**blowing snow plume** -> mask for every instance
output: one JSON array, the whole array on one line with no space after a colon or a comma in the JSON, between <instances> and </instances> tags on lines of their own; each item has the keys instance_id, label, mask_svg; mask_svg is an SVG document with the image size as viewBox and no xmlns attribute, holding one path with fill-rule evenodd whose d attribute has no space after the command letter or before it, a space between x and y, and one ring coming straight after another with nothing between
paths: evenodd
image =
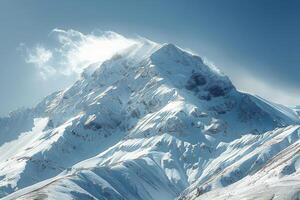
<instances>
[{"instance_id":1,"label":"blowing snow plume","mask_svg":"<svg viewBox=\"0 0 300 200\"><path fill-rule=\"evenodd\" d=\"M84 34L78 31L70 30L54 29L49 35L53 44L52 46L48 45L39 44L32 48L28 48L23 44L21 44L22 49L25 49L26 62L34 65L42 77L45 79L56 74L62 74L67 76L73 74L81 74L83 70L93 63L100 63L108 59L116 53L133 45L138 43L138 39L130 39L111 31L103 32L94 32L90 34Z\"/></svg>"}]
</instances>

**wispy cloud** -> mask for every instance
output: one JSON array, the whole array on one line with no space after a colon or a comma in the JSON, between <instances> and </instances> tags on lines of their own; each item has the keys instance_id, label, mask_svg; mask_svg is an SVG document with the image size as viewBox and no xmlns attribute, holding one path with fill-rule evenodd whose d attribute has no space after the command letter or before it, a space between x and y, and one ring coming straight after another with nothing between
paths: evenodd
<instances>
[{"instance_id":1,"label":"wispy cloud","mask_svg":"<svg viewBox=\"0 0 300 200\"><path fill-rule=\"evenodd\" d=\"M52 75L56 73L56 69L54 68L50 65L49 64L50 61L53 56L52 52L49 50L40 45L38 45L32 49L26 49L27 56L25 60L26 63L33 64L38 70L43 79L45 79L48 77L46 76Z\"/></svg>"},{"instance_id":2,"label":"wispy cloud","mask_svg":"<svg viewBox=\"0 0 300 200\"><path fill-rule=\"evenodd\" d=\"M34 65L41 76L45 79L56 74L62 74L67 76L69 75L80 74L85 68L94 63L100 63L108 59L117 52L130 46L136 43L136 40L127 38L114 32L95 32L88 34L84 34L78 31L70 30L54 29L49 35L51 41L48 43L53 43L50 48L45 45L39 44L32 48L28 48L23 44L21 44L25 50L25 62Z\"/></svg>"},{"instance_id":3,"label":"wispy cloud","mask_svg":"<svg viewBox=\"0 0 300 200\"><path fill-rule=\"evenodd\" d=\"M26 57L26 62L29 63L37 64L38 65L42 65L48 62L52 57L52 52L49 50L48 50L41 46L37 46L30 52L29 53L27 59Z\"/></svg>"}]
</instances>

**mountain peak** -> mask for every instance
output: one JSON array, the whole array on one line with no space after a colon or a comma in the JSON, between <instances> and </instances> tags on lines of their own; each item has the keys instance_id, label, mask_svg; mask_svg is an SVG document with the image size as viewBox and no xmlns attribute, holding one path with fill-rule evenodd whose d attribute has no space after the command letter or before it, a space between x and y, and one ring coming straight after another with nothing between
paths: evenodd
<instances>
[{"instance_id":1,"label":"mountain peak","mask_svg":"<svg viewBox=\"0 0 300 200\"><path fill-rule=\"evenodd\" d=\"M181 53L184 51L177 46L171 43L164 43L158 51L163 51L167 52L171 54L172 53Z\"/></svg>"},{"instance_id":2,"label":"mountain peak","mask_svg":"<svg viewBox=\"0 0 300 200\"><path fill-rule=\"evenodd\" d=\"M162 45L161 46L157 51L155 51L151 57L154 58L158 57L158 59L162 57L163 56L167 56L169 60L170 59L177 59L177 60L183 57L193 57L193 55L182 49L175 45L171 43L166 43ZM199 57L200 60L198 61L202 61L203 60Z\"/></svg>"}]
</instances>

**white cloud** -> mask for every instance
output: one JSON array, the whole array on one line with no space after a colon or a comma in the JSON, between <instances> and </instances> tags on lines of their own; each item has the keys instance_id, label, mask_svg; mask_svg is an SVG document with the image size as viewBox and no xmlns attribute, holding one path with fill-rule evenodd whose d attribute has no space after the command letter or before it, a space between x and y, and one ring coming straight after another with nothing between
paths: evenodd
<instances>
[{"instance_id":1,"label":"white cloud","mask_svg":"<svg viewBox=\"0 0 300 200\"><path fill-rule=\"evenodd\" d=\"M128 47L136 43L137 40L126 38L114 32L101 32L88 34L84 34L78 31L72 30L68 30L54 29L50 35L53 40L54 44L52 48L47 48L41 45L37 45L36 47L30 49L26 48L26 56L25 60L26 62L34 65L42 76L44 78L57 74L69 75L80 74L85 68L94 63L100 63L108 59L119 51Z\"/></svg>"},{"instance_id":2,"label":"white cloud","mask_svg":"<svg viewBox=\"0 0 300 200\"><path fill-rule=\"evenodd\" d=\"M26 57L26 62L28 63L32 63L40 66L48 62L52 57L52 52L49 50L48 50L41 46L37 46L30 52L29 53L27 59Z\"/></svg>"},{"instance_id":3,"label":"white cloud","mask_svg":"<svg viewBox=\"0 0 300 200\"><path fill-rule=\"evenodd\" d=\"M47 77L47 76L55 74L56 72L55 68L54 68L48 64L51 59L53 55L51 51L47 49L40 45L38 45L34 48L29 50L28 48L27 51L27 56L25 60L26 63L29 63L34 65L39 71L39 72L43 79L46 79ZM25 46L23 45L21 44L21 46Z\"/></svg>"}]
</instances>

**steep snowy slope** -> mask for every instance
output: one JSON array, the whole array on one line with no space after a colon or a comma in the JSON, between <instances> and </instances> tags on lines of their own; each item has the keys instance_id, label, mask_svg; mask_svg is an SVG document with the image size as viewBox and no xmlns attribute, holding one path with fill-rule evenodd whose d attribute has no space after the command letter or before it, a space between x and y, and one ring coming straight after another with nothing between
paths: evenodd
<instances>
[{"instance_id":1,"label":"steep snowy slope","mask_svg":"<svg viewBox=\"0 0 300 200\"><path fill-rule=\"evenodd\" d=\"M191 186L181 195L182 199L295 199L299 198L299 180L299 170L298 161L300 154L299 138L300 134L300 126L290 126L286 128L277 129L259 136L259 138L250 135L244 136L240 139L233 141L223 154L213 161L215 166L225 166L220 170L215 172L208 180L202 181L200 180ZM235 161L228 164L231 160Z\"/></svg>"},{"instance_id":2,"label":"steep snowy slope","mask_svg":"<svg viewBox=\"0 0 300 200\"><path fill-rule=\"evenodd\" d=\"M300 106L294 106L296 107L292 108L297 114L300 119Z\"/></svg>"},{"instance_id":3,"label":"steep snowy slope","mask_svg":"<svg viewBox=\"0 0 300 200\"><path fill-rule=\"evenodd\" d=\"M161 45L144 40L117 54L102 64L94 71L87 69L73 86L63 91L57 92L47 97L33 109L18 112L10 117L0 119L0 197L31 199L41 198L68 199L161 199L194 198L202 189L206 192L230 185L261 169L267 163L285 150L292 147L299 139L299 119L291 109L268 102L258 97L238 92L228 78L217 70L209 67L197 56L191 54L171 44Z\"/></svg>"}]
</instances>

